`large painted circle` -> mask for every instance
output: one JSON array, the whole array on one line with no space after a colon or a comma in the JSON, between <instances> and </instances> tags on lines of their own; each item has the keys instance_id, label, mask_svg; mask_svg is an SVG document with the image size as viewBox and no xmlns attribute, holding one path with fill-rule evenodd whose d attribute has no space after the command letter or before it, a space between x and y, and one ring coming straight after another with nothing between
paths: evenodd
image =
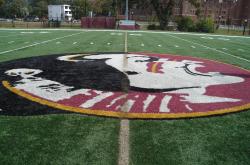
<instances>
[{"instance_id":1,"label":"large painted circle","mask_svg":"<svg viewBox=\"0 0 250 165\"><path fill-rule=\"evenodd\" d=\"M50 56L36 57L6 62L0 64L0 79L2 83L0 90L2 94L0 104L1 109L0 114L21 115L43 114L44 111L38 107L48 108L49 107L53 110L46 110L44 113L59 113L67 111L80 113L88 115L92 115L123 118L147 119L182 118L218 115L250 109L250 72L246 70L230 65L214 61L192 57L163 54L135 53L97 53L91 54L54 55Z\"/></svg>"}]
</instances>

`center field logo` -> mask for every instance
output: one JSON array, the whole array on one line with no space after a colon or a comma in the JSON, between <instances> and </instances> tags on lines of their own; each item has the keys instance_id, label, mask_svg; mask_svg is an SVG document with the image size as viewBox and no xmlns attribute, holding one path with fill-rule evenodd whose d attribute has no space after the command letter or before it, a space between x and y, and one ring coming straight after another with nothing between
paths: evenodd
<instances>
[{"instance_id":1,"label":"center field logo","mask_svg":"<svg viewBox=\"0 0 250 165\"><path fill-rule=\"evenodd\" d=\"M68 112L74 112L92 115L123 118L154 119L194 117L216 115L245 110L250 107L250 72L230 65L208 60L191 57L179 56L163 54L131 53L127 54L119 53L103 53L101 54L80 54L53 56L49 56L30 58L8 62L0 64L1 68L1 72L0 79L2 83L0 90L3 98L0 102L1 114L12 115L27 115Z\"/></svg>"}]
</instances>

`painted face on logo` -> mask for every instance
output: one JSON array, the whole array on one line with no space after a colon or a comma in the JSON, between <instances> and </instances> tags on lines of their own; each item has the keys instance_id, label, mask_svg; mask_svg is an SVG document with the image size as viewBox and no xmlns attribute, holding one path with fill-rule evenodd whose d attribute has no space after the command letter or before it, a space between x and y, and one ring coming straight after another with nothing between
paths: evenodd
<instances>
[{"instance_id":1,"label":"painted face on logo","mask_svg":"<svg viewBox=\"0 0 250 165\"><path fill-rule=\"evenodd\" d=\"M106 64L126 74L129 80L130 89L136 91L159 92L169 93L184 94L182 97L187 101L194 103L228 102L240 101L237 99L214 97L206 96L205 93L207 87L215 85L230 84L242 82L245 80L239 77L233 76L229 76L221 74L217 72L209 72L203 73L198 71L199 68L205 67L201 62L188 60L176 61L172 61L165 58L160 58L156 57L133 54L124 55L124 54L105 54L103 55L77 56L65 56L58 58L59 60L75 62L86 62L96 60L105 60Z\"/></svg>"},{"instance_id":2,"label":"painted face on logo","mask_svg":"<svg viewBox=\"0 0 250 165\"><path fill-rule=\"evenodd\" d=\"M12 77L11 82L11 86L5 82L5 87L13 91L18 90L26 94L20 94L25 97L30 94L29 100L35 100L40 103L65 110L90 114L118 117L122 116L134 118L166 118L174 116L184 117L191 116L204 116L208 114L214 114L213 110L219 107L220 109L233 107L248 103L247 99L249 94L243 89L240 95L235 95L234 91L244 84L250 84L250 80L246 77L242 77L242 70L237 70L237 72L230 74L233 69L229 66L205 60L189 57L165 55L135 54L105 54L91 55L78 54L57 57L52 63L54 67L50 68L51 64L46 64L48 60L43 61L46 65L38 66L35 62L31 68L26 67L22 67L6 70L5 75ZM127 81L124 88L123 80Z\"/></svg>"}]
</instances>

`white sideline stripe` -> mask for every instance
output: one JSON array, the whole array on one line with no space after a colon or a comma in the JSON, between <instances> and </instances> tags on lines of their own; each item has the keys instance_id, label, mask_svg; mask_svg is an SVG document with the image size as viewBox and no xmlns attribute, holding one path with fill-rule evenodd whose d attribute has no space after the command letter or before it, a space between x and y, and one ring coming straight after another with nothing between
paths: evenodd
<instances>
[{"instance_id":1,"label":"white sideline stripe","mask_svg":"<svg viewBox=\"0 0 250 165\"><path fill-rule=\"evenodd\" d=\"M156 31L140 31L142 30L136 31L118 30L100 29L12 29L0 28L0 32L1 30L12 31L21 31L19 30L26 31L45 31L74 31L97 32L121 32L138 33L144 33L167 34L172 34L185 35L202 36L220 37L237 38L250 39L250 37L246 36L238 36L220 35L213 34L195 33L178 32L174 32Z\"/></svg>"},{"instance_id":2,"label":"white sideline stripe","mask_svg":"<svg viewBox=\"0 0 250 165\"><path fill-rule=\"evenodd\" d=\"M14 49L1 52L0 51L0 55L3 54L5 54L11 52L20 50L31 47L36 46L38 45L47 43L53 41L69 37L80 34L81 33L82 33L81 31L80 33L76 33L74 34L68 35L61 37L55 38L53 39L40 42L29 45Z\"/></svg>"},{"instance_id":3,"label":"white sideline stripe","mask_svg":"<svg viewBox=\"0 0 250 165\"><path fill-rule=\"evenodd\" d=\"M125 119L122 119L120 122L119 140L119 152L118 165L129 165L129 131L130 133L129 126L129 120Z\"/></svg>"},{"instance_id":4,"label":"white sideline stripe","mask_svg":"<svg viewBox=\"0 0 250 165\"><path fill-rule=\"evenodd\" d=\"M214 48L209 47L202 44L201 44L187 40L179 37L168 34L170 36L174 38L176 38L190 43L198 45L211 50L221 53L227 55L231 56L235 58L249 62L250 62L250 60L240 57L234 55L221 51Z\"/></svg>"}]
</instances>

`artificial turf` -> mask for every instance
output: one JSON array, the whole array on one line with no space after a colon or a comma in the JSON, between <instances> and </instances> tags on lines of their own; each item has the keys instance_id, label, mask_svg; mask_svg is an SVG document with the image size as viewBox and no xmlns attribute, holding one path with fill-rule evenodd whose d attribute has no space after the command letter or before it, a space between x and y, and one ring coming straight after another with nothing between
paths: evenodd
<instances>
[{"instance_id":1,"label":"artificial turf","mask_svg":"<svg viewBox=\"0 0 250 165\"><path fill-rule=\"evenodd\" d=\"M17 164L46 164L61 165L66 164L70 165L75 164L116 164L118 155L118 140L117 142L119 127L119 121L114 119L110 119L95 117L88 117L81 115L76 115L68 114L66 115L50 115L27 117L16 117L0 116L0 164L10 165Z\"/></svg>"},{"instance_id":2,"label":"artificial turf","mask_svg":"<svg viewBox=\"0 0 250 165\"><path fill-rule=\"evenodd\" d=\"M13 116L0 116L0 164L117 164L118 154L118 149L119 119L86 116L77 114L62 114L58 115L32 116L23 117ZM214 117L174 120L132 120L130 126L130 164L250 164L249 150L250 146L250 111L244 112ZM2 30L0 32L0 62L27 57L53 54L87 52L124 52L124 32L116 31L93 31L71 30L45 31L47 30ZM216 60L242 67L249 70L250 68L250 62L230 56L231 54L245 59L250 60L250 38L219 36L210 36L209 40L206 35L165 33L135 33L140 35L132 35L136 32L128 32L128 52L148 52L174 54L192 56ZM3 53L3 52L27 46L32 44L36 45L13 51ZM32 33L21 33L23 32L34 32ZM41 42L51 40L45 43Z\"/></svg>"}]
</instances>

